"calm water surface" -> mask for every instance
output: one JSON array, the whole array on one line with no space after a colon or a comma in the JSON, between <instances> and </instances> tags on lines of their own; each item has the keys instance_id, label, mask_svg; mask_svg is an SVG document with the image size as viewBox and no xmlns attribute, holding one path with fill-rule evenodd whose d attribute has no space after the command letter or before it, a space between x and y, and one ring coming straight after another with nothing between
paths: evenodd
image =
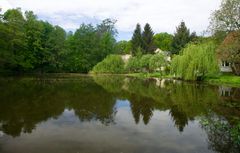
<instances>
[{"instance_id":1,"label":"calm water surface","mask_svg":"<svg viewBox=\"0 0 240 153\"><path fill-rule=\"evenodd\" d=\"M0 153L159 153L224 153L239 152L238 148L234 146L226 129L219 129L215 123L221 122L230 127L234 126L236 118L240 118L240 108L238 107L240 102L240 88L230 88L219 86L212 86L201 84L185 83L177 81L154 79L145 79L147 80L133 78L112 76L84 77L78 77L49 77L39 78L35 77L13 78L0 78Z\"/></svg>"}]
</instances>

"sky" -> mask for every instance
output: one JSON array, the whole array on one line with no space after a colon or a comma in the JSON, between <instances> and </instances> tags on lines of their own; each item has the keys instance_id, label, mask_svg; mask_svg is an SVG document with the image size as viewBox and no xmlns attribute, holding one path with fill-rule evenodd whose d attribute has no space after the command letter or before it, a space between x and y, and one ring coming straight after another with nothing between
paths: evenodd
<instances>
[{"instance_id":1,"label":"sky","mask_svg":"<svg viewBox=\"0 0 240 153\"><path fill-rule=\"evenodd\" d=\"M131 39L133 30L135 29L137 23L140 23L142 27L147 23L149 23L155 33L166 32L173 34L181 21L185 22L188 28L192 31L196 31L198 35L202 35L209 25L209 19L212 12L220 7L221 0L0 0L0 8L2 8L2 12L6 11L7 9L20 7L23 11L32 10L41 20L45 20L55 25L58 25L62 27L67 31L75 31L83 22L86 23L99 24L103 19L110 18L117 19L116 27L118 30L118 40L127 40Z\"/></svg>"}]
</instances>

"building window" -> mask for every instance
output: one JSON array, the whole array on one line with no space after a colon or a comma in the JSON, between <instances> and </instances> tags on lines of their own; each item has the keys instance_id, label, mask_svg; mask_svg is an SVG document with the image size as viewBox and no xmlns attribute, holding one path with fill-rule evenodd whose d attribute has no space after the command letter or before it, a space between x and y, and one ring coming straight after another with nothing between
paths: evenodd
<instances>
[{"instance_id":1,"label":"building window","mask_svg":"<svg viewBox=\"0 0 240 153\"><path fill-rule=\"evenodd\" d=\"M225 66L227 67L231 65L230 64L229 62L225 62Z\"/></svg>"},{"instance_id":2,"label":"building window","mask_svg":"<svg viewBox=\"0 0 240 153\"><path fill-rule=\"evenodd\" d=\"M231 63L230 63L226 61L222 61L222 67L229 67Z\"/></svg>"}]
</instances>

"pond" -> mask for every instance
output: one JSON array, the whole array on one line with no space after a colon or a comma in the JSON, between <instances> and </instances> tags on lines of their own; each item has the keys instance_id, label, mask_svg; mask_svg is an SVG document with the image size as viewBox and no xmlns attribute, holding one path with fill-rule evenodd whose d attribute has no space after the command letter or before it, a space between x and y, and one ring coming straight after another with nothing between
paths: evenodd
<instances>
[{"instance_id":1,"label":"pond","mask_svg":"<svg viewBox=\"0 0 240 153\"><path fill-rule=\"evenodd\" d=\"M233 140L230 129L235 126L239 120L240 114L240 88L230 88L222 86L216 86L194 83L189 83L171 80L151 79L139 79L130 77L118 76L76 76L68 77L60 76L36 77L9 77L0 79L0 153L117 153L155 153L159 152L168 153L225 153L238 152L239 146Z\"/></svg>"}]
</instances>

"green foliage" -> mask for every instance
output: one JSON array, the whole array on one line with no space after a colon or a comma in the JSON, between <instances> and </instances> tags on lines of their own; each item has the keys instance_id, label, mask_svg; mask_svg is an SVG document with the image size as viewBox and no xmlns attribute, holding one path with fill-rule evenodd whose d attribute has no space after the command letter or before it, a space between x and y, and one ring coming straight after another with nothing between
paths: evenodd
<instances>
[{"instance_id":1,"label":"green foliage","mask_svg":"<svg viewBox=\"0 0 240 153\"><path fill-rule=\"evenodd\" d=\"M129 41L123 41L125 40L117 42L115 52L117 54L130 54L131 50L131 42Z\"/></svg>"},{"instance_id":2,"label":"green foliage","mask_svg":"<svg viewBox=\"0 0 240 153\"><path fill-rule=\"evenodd\" d=\"M5 69L11 69L17 72L25 69L31 67L31 65L25 61L24 51L26 50L26 44L25 40L26 36L24 29L24 26L23 26L25 22L24 18L20 9L14 9L6 11L3 15L3 20L1 23L1 33L4 35L0 37L1 41L1 45L2 44L0 52L0 58L2 63L2 67Z\"/></svg>"},{"instance_id":3,"label":"green foliage","mask_svg":"<svg viewBox=\"0 0 240 153\"><path fill-rule=\"evenodd\" d=\"M66 62L65 67L66 71L69 67L71 72L87 72L98 62L92 60L95 58L92 56L95 56L94 53L97 52L98 44L100 44L95 42L99 42L98 38L96 36L96 32L95 28L91 25L88 25L82 24L79 29L77 29L72 39L69 39L70 47L67 53L67 56L68 58Z\"/></svg>"},{"instance_id":4,"label":"green foliage","mask_svg":"<svg viewBox=\"0 0 240 153\"><path fill-rule=\"evenodd\" d=\"M161 74L162 76L162 72L166 72L166 69L169 64L167 60L165 58L163 54L159 53L160 54L153 54L155 55L150 54L142 55L131 57L126 65L126 70L131 73L131 72L135 73L136 72L144 73L155 72L161 72L160 76Z\"/></svg>"},{"instance_id":5,"label":"green foliage","mask_svg":"<svg viewBox=\"0 0 240 153\"><path fill-rule=\"evenodd\" d=\"M211 17L210 28L211 29L213 33L224 32L229 32L237 30L240 30L240 18L239 14L240 10L240 1L238 0L222 0L222 2L220 8L213 13Z\"/></svg>"},{"instance_id":6,"label":"green foliage","mask_svg":"<svg viewBox=\"0 0 240 153\"><path fill-rule=\"evenodd\" d=\"M48 52L50 53L50 57L48 60L49 65L47 70L51 72L57 72L61 71L62 67L63 67L64 59L64 54L63 56L65 46L66 34L66 32L61 27L57 26L56 26L52 28L54 29L53 30L49 35L49 37L46 43L46 47Z\"/></svg>"},{"instance_id":7,"label":"green foliage","mask_svg":"<svg viewBox=\"0 0 240 153\"><path fill-rule=\"evenodd\" d=\"M143 43L142 47L144 51L144 54L153 54L155 49L153 41L153 38L154 34L150 25L150 24L147 23L144 27L144 32L143 30L142 37Z\"/></svg>"},{"instance_id":8,"label":"green foliage","mask_svg":"<svg viewBox=\"0 0 240 153\"><path fill-rule=\"evenodd\" d=\"M155 47L154 46L154 40L153 38L154 34L152 30L150 25L147 23L144 27L144 31L142 32L140 24L138 24L136 25L136 29L134 30L131 42L132 44L132 53L135 57L137 55L140 50L142 54L153 54L154 52Z\"/></svg>"},{"instance_id":9,"label":"green foliage","mask_svg":"<svg viewBox=\"0 0 240 153\"><path fill-rule=\"evenodd\" d=\"M126 68L127 71L130 72L140 72L141 66L140 62L141 56L133 56L135 57L131 57L127 63Z\"/></svg>"},{"instance_id":10,"label":"green foliage","mask_svg":"<svg viewBox=\"0 0 240 153\"><path fill-rule=\"evenodd\" d=\"M142 48L143 41L142 36L141 27L139 23L138 25L137 23L136 28L133 33L133 35L131 40L132 46L132 54L134 55L138 54L137 53L138 48Z\"/></svg>"},{"instance_id":11,"label":"green foliage","mask_svg":"<svg viewBox=\"0 0 240 153\"><path fill-rule=\"evenodd\" d=\"M234 143L240 146L240 122L238 122L238 123L235 127L230 130L231 136L233 140Z\"/></svg>"},{"instance_id":12,"label":"green foliage","mask_svg":"<svg viewBox=\"0 0 240 153\"><path fill-rule=\"evenodd\" d=\"M93 68L92 72L95 73L114 73L118 74L119 73L123 73L124 71L124 63L120 55L108 55L106 58L95 66Z\"/></svg>"},{"instance_id":13,"label":"green foliage","mask_svg":"<svg viewBox=\"0 0 240 153\"><path fill-rule=\"evenodd\" d=\"M117 33L116 29L114 27L115 21L111 21L110 19L105 19L101 24L96 27L95 27L90 24L89 25L83 24L80 27L73 35L73 36L70 35L66 42L67 48L66 54L67 58L64 67L65 71L76 72L83 72L85 73L91 70L97 63L101 61L108 55L115 52L115 47L116 41L114 37Z\"/></svg>"},{"instance_id":14,"label":"green foliage","mask_svg":"<svg viewBox=\"0 0 240 153\"><path fill-rule=\"evenodd\" d=\"M164 70L161 68L164 68L168 65L166 60L165 59L165 58L163 54L157 54L153 56L152 56L149 62L149 67L152 71L156 72L160 72L162 74L161 72Z\"/></svg>"},{"instance_id":15,"label":"green foliage","mask_svg":"<svg viewBox=\"0 0 240 153\"><path fill-rule=\"evenodd\" d=\"M239 152L240 144L240 123L238 118L235 122L235 123L225 119L226 118L221 117L211 114L210 114L207 116L202 118L200 122L201 125L208 135L209 139L211 143L209 144L215 149L222 150L226 150L227 152L231 152L236 153L234 152ZM221 109L222 110L223 109L227 110L228 108L226 107ZM235 108L231 108L231 110L233 109ZM224 114L225 116L227 115L225 114Z\"/></svg>"},{"instance_id":16,"label":"green foliage","mask_svg":"<svg viewBox=\"0 0 240 153\"><path fill-rule=\"evenodd\" d=\"M176 28L176 32L174 34L172 46L173 52L175 54L179 54L180 50L186 46L190 41L196 37L196 34L194 33L193 32L190 36L190 30L186 27L185 22L182 21L178 27Z\"/></svg>"},{"instance_id":17,"label":"green foliage","mask_svg":"<svg viewBox=\"0 0 240 153\"><path fill-rule=\"evenodd\" d=\"M171 65L171 73L183 79L188 80L199 80L204 79L204 77L218 73L218 64L215 55L215 44L211 42L206 42L208 43L196 44L190 44L185 48L183 50L181 54L174 57L172 62Z\"/></svg>"},{"instance_id":18,"label":"green foliage","mask_svg":"<svg viewBox=\"0 0 240 153\"><path fill-rule=\"evenodd\" d=\"M206 81L212 84L218 84L222 85L225 84L229 86L238 87L240 86L240 77L233 74L228 74L224 73L218 76L208 77L207 76Z\"/></svg>"},{"instance_id":19,"label":"green foliage","mask_svg":"<svg viewBox=\"0 0 240 153\"><path fill-rule=\"evenodd\" d=\"M158 48L164 51L170 51L172 50L173 36L173 35L166 33L159 33L155 35L154 36L154 45Z\"/></svg>"},{"instance_id":20,"label":"green foliage","mask_svg":"<svg viewBox=\"0 0 240 153\"><path fill-rule=\"evenodd\" d=\"M75 33L71 33L67 36L66 32L61 27L52 25L48 23L37 19L37 16L31 11L26 11L24 15L22 14L21 9L10 9L0 16L0 33L2 37L0 39L0 71L25 72L87 72L92 69L94 65L101 61L108 55L115 52L116 46L115 48L116 42L115 37L117 33L115 26L116 21L109 19L103 20L100 24L96 26L82 24L79 29L77 29Z\"/></svg>"},{"instance_id":21,"label":"green foliage","mask_svg":"<svg viewBox=\"0 0 240 153\"><path fill-rule=\"evenodd\" d=\"M143 55L140 59L139 64L140 62L140 66L143 72L145 71L149 72L150 68L150 59L151 59L153 55L149 54L145 54L147 55Z\"/></svg>"}]
</instances>

